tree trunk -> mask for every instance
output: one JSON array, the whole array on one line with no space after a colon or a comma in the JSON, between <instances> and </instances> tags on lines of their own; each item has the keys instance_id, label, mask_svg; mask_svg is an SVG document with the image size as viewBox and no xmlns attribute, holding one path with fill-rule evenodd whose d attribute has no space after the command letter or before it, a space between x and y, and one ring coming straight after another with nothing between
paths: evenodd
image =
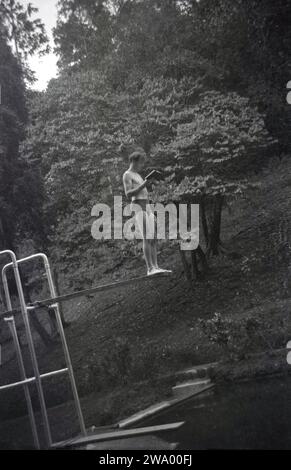
<instances>
[{"instance_id":1,"label":"tree trunk","mask_svg":"<svg viewBox=\"0 0 291 470\"><path fill-rule=\"evenodd\" d=\"M185 250L183 250L179 249L180 254L183 266L184 273L188 282L190 287L192 288L192 278L191 273L187 260Z\"/></svg>"},{"instance_id":2,"label":"tree trunk","mask_svg":"<svg viewBox=\"0 0 291 470\"><path fill-rule=\"evenodd\" d=\"M219 247L221 243L220 238L221 225L221 221L222 209L224 200L222 195L220 195L215 198L212 217L210 229L209 243L207 247L207 256L214 255L219 255Z\"/></svg>"},{"instance_id":3,"label":"tree trunk","mask_svg":"<svg viewBox=\"0 0 291 470\"><path fill-rule=\"evenodd\" d=\"M196 255L196 250L192 250L191 253L191 261L192 275L192 279L194 280L198 278L200 274L200 272L198 268L197 258Z\"/></svg>"},{"instance_id":4,"label":"tree trunk","mask_svg":"<svg viewBox=\"0 0 291 470\"><path fill-rule=\"evenodd\" d=\"M205 199L206 198L202 197L200 205L201 209L201 217L203 232L205 240L206 245L208 246L209 242L209 233L207 220L206 213L205 203Z\"/></svg>"},{"instance_id":5,"label":"tree trunk","mask_svg":"<svg viewBox=\"0 0 291 470\"><path fill-rule=\"evenodd\" d=\"M198 256L201 262L203 272L208 272L206 271L210 268L209 267L206 256L200 245L199 245L196 250L196 256Z\"/></svg>"},{"instance_id":6,"label":"tree trunk","mask_svg":"<svg viewBox=\"0 0 291 470\"><path fill-rule=\"evenodd\" d=\"M209 267L207 261L206 256L200 245L196 250L191 250L191 264L190 266L187 260L187 254L186 256L187 251L179 250L183 266L185 276L191 288L193 287L193 281L207 271ZM200 261L202 269L203 270L199 269L199 261Z\"/></svg>"}]
</instances>

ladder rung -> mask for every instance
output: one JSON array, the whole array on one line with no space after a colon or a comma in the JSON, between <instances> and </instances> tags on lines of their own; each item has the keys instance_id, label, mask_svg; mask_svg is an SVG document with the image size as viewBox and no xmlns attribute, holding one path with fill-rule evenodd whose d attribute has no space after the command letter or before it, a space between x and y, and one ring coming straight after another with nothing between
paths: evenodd
<instances>
[{"instance_id":1,"label":"ladder rung","mask_svg":"<svg viewBox=\"0 0 291 470\"><path fill-rule=\"evenodd\" d=\"M35 382L35 377L31 377L20 381L0 386L0 391L7 390L7 389L16 388L23 385ZM59 375L63 373L68 372L68 368L64 368L59 370L53 371L46 373L40 375L41 379L44 379L52 376Z\"/></svg>"},{"instance_id":2,"label":"ladder rung","mask_svg":"<svg viewBox=\"0 0 291 470\"><path fill-rule=\"evenodd\" d=\"M36 378L32 377L21 381L0 386L0 391L7 390L12 388L16 388L23 385L31 383L35 381L35 379Z\"/></svg>"},{"instance_id":3,"label":"ladder rung","mask_svg":"<svg viewBox=\"0 0 291 470\"><path fill-rule=\"evenodd\" d=\"M40 377L43 378L47 378L52 376L59 375L63 373L68 372L68 368L63 368L65 369L62 369L54 371L48 372L43 374L42 373Z\"/></svg>"}]
</instances>

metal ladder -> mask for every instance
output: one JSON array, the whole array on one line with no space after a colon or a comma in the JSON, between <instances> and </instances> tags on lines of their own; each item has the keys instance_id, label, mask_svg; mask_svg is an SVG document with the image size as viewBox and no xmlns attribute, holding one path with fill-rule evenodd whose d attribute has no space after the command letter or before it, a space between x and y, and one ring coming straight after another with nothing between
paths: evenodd
<instances>
[{"instance_id":1,"label":"metal ladder","mask_svg":"<svg viewBox=\"0 0 291 470\"><path fill-rule=\"evenodd\" d=\"M19 264L25 263L39 258L43 261L51 298L56 298L56 293L53 281L49 262L47 256L42 253L35 254L25 258L17 260L15 253L10 250L5 250L0 252L0 256L10 256L11 262L5 265L2 270L2 279L5 295L7 310L4 320L8 325L13 339L20 375L20 381L0 386L0 391L6 390L23 386L35 448L40 450L40 442L33 409L30 392L29 385L35 383L44 427L45 447L52 448L55 444L52 439L46 404L43 389L43 380L50 377L67 373L69 377L74 399L75 406L82 436L86 436L86 430L75 380L69 352L62 323L58 303L53 304L55 311L57 325L63 349L66 364L66 368L52 371L40 375L36 353L29 320L29 314L36 314L35 307L30 307L26 305L22 283L19 270ZM6 273L9 267L13 268L19 300L21 313L24 324L34 375L33 377L27 377L22 353L18 337Z\"/></svg>"}]
</instances>

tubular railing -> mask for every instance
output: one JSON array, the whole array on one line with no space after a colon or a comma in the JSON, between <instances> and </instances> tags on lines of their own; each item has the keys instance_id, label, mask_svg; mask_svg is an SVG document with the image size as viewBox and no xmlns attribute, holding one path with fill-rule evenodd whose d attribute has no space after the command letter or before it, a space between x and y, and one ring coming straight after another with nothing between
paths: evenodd
<instances>
[{"instance_id":1,"label":"tubular railing","mask_svg":"<svg viewBox=\"0 0 291 470\"><path fill-rule=\"evenodd\" d=\"M7 310L5 317L10 313L11 315L4 319L8 324L13 340L15 350L20 373L21 381L1 386L0 391L23 386L35 447L40 448L39 440L31 399L29 388L29 384L35 383L37 388L44 428L46 447L52 447L53 443L42 384L42 380L59 374L68 373L72 390L82 436L86 436L86 430L76 385L69 352L60 315L58 303L53 303L59 333L64 353L66 364L66 368L45 373L40 375L28 314L30 310L34 314L35 307L28 307L26 304L18 265L32 260L39 259L43 261L50 292L52 298L56 298L56 292L51 273L50 265L47 257L44 253L40 253L18 260L13 252L9 250L4 250L0 255L9 255L13 261L2 268L2 279L4 288ZM26 336L32 362L34 377L26 377L25 367L17 333L7 277L7 268L13 267L22 316L24 323Z\"/></svg>"}]
</instances>

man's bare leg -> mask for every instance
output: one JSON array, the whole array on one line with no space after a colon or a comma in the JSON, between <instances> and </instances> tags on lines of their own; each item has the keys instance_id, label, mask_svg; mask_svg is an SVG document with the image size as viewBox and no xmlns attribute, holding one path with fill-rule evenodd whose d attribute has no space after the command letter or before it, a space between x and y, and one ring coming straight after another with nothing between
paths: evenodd
<instances>
[{"instance_id":1,"label":"man's bare leg","mask_svg":"<svg viewBox=\"0 0 291 470\"><path fill-rule=\"evenodd\" d=\"M144 239L143 242L143 248L144 256L147 268L147 271L149 275L152 271L153 271L154 267L152 263L151 248L151 241L146 239Z\"/></svg>"},{"instance_id":2,"label":"man's bare leg","mask_svg":"<svg viewBox=\"0 0 291 470\"><path fill-rule=\"evenodd\" d=\"M157 260L157 240L155 236L155 230L151 226L147 234L147 220L146 215L144 212L143 225L143 247L144 255L147 267L147 274L150 275L161 273L169 273L173 271L166 270L159 268ZM149 233L149 238L147 238Z\"/></svg>"},{"instance_id":3,"label":"man's bare leg","mask_svg":"<svg viewBox=\"0 0 291 470\"><path fill-rule=\"evenodd\" d=\"M159 269L157 259L157 241L155 238L154 240L150 240L151 248L151 261L152 265L155 269Z\"/></svg>"}]
</instances>

